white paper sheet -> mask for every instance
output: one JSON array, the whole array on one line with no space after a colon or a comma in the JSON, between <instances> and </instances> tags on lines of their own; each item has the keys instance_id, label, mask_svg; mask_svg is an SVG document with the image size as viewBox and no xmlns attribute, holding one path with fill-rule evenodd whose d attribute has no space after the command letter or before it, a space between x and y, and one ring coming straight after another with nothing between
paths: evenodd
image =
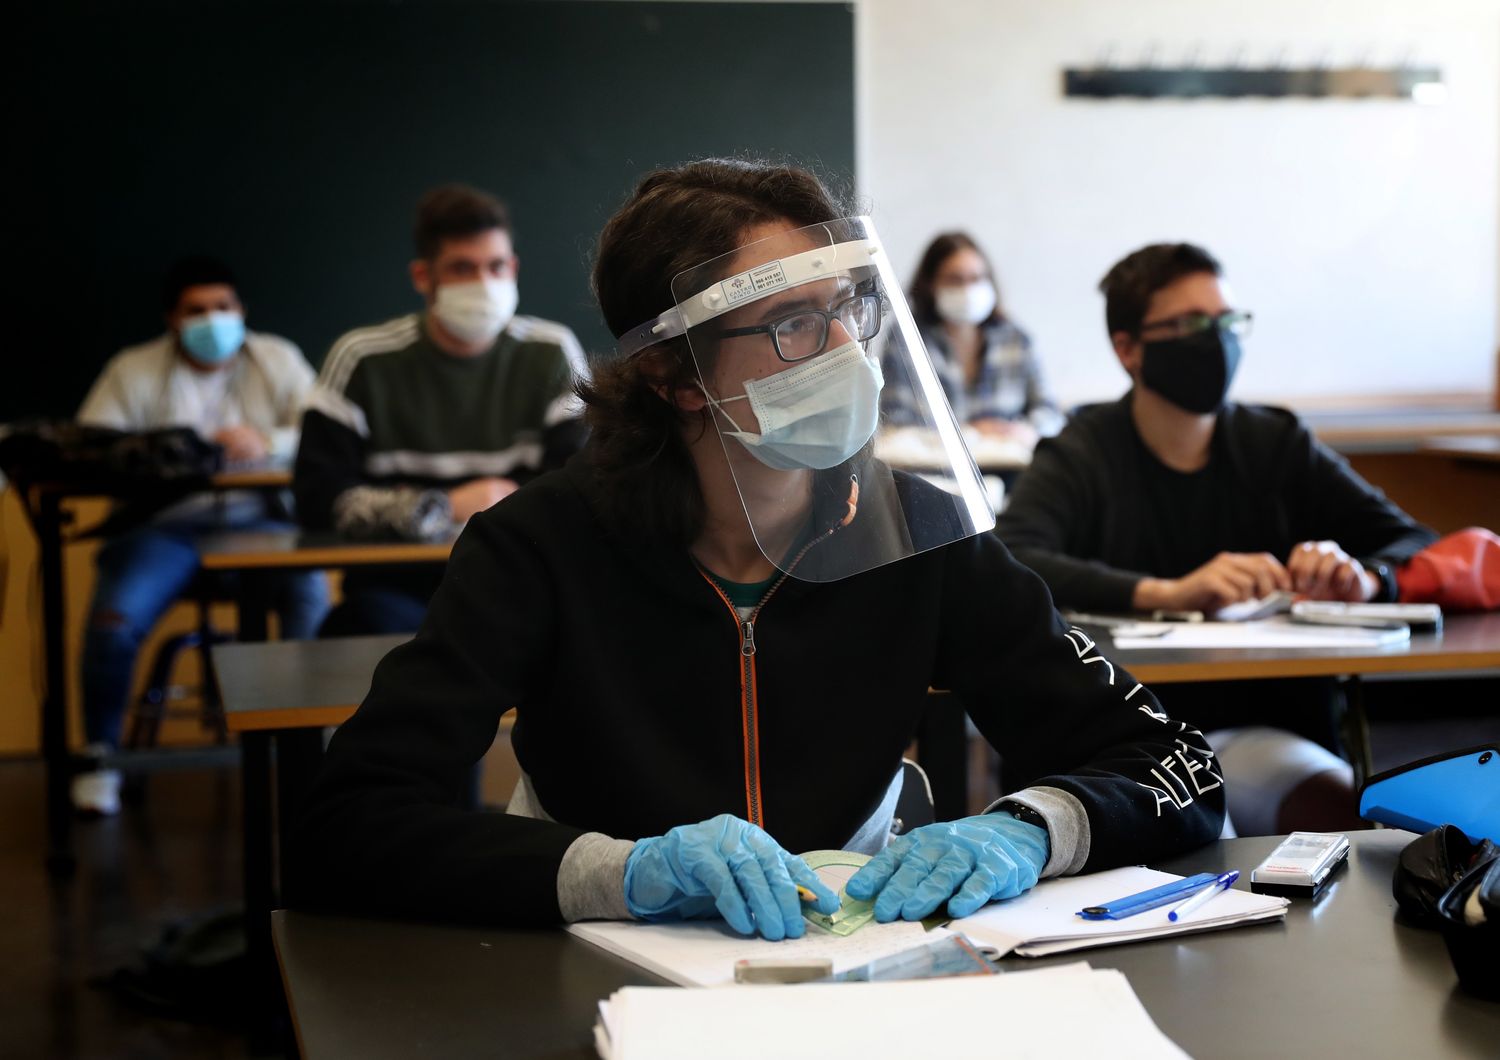
<instances>
[{"instance_id":1,"label":"white paper sheet","mask_svg":"<svg viewBox=\"0 0 1500 1060\"><path fill-rule=\"evenodd\" d=\"M720 991L689 991L670 988L628 987L611 995L595 1035L601 1056L609 1060L701 1060L765 1060L769 1057L816 1056L823 1060L868 1060L872 1057L1006 1056L1010 1060L1053 1060L1060 1055L1109 1057L1113 1060L1180 1060L1187 1055L1156 1027L1121 972L1109 970L1094 971L1083 964L990 976L879 983L749 987Z\"/></svg>"},{"instance_id":2,"label":"white paper sheet","mask_svg":"<svg viewBox=\"0 0 1500 1060\"><path fill-rule=\"evenodd\" d=\"M952 933L943 927L927 932L920 923L869 924L842 938L809 924L804 938L774 942L737 935L720 919L656 924L633 922L601 921L574 923L566 929L571 933L676 983L688 986L733 986L733 963L744 958L788 958L826 957L832 960L834 974L939 939Z\"/></svg>"},{"instance_id":3,"label":"white paper sheet","mask_svg":"<svg viewBox=\"0 0 1500 1060\"><path fill-rule=\"evenodd\" d=\"M1118 627L1111 631L1114 646L1122 650L1148 648L1193 649L1307 649L1367 647L1401 643L1409 638L1409 633L1352 627L1332 627L1294 624L1284 619L1269 619L1264 621L1233 622L1139 623L1132 627Z\"/></svg>"},{"instance_id":4,"label":"white paper sheet","mask_svg":"<svg viewBox=\"0 0 1500 1060\"><path fill-rule=\"evenodd\" d=\"M1126 867L1093 874L1048 880L1019 898L993 904L950 926L975 942L1024 956L1036 956L1151 938L1213 930L1284 917L1288 900L1231 889L1219 894L1181 921L1171 922L1167 918L1175 903L1120 920L1087 920L1077 915L1080 909L1157 887L1184 877L1140 867Z\"/></svg>"}]
</instances>

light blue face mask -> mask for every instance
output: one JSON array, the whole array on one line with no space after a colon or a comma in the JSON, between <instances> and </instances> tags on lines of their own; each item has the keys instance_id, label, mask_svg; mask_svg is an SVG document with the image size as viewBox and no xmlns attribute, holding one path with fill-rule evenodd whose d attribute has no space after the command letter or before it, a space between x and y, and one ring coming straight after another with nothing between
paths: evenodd
<instances>
[{"instance_id":1,"label":"light blue face mask","mask_svg":"<svg viewBox=\"0 0 1500 1060\"><path fill-rule=\"evenodd\" d=\"M872 438L878 421L879 395L884 383L881 366L866 355L860 343L855 340L766 378L746 381L745 394L710 402L735 429L721 433L736 439L763 464L777 470L826 469L847 461ZM735 400L748 400L762 429L760 434L743 431L723 406Z\"/></svg>"},{"instance_id":2,"label":"light blue face mask","mask_svg":"<svg viewBox=\"0 0 1500 1060\"><path fill-rule=\"evenodd\" d=\"M183 347L194 360L206 366L217 366L229 360L244 344L246 331L242 316L237 313L216 311L186 319L182 322L180 336Z\"/></svg>"}]
</instances>

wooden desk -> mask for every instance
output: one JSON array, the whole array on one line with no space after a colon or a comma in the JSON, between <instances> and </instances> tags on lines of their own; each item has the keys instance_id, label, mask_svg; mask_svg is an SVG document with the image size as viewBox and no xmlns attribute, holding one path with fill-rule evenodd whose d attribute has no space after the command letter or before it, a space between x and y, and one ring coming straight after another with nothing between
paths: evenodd
<instances>
[{"instance_id":1,"label":"wooden desk","mask_svg":"<svg viewBox=\"0 0 1500 1060\"><path fill-rule=\"evenodd\" d=\"M278 809L282 817L307 794L323 754L323 729L345 723L368 693L375 666L394 647L411 639L410 634L323 640L273 640L212 646L210 654L226 727L240 738L242 753L240 772L246 931L255 1025L266 1028L277 1005L270 934L270 911L277 901L276 869L279 859Z\"/></svg>"},{"instance_id":2,"label":"wooden desk","mask_svg":"<svg viewBox=\"0 0 1500 1060\"><path fill-rule=\"evenodd\" d=\"M295 530L258 532L229 532L204 536L197 542L202 569L212 571L276 570L299 570L374 565L446 562L456 538L433 542L352 542L330 534L312 534Z\"/></svg>"},{"instance_id":3,"label":"wooden desk","mask_svg":"<svg viewBox=\"0 0 1500 1060\"><path fill-rule=\"evenodd\" d=\"M1319 440L1346 455L1362 453L1409 453L1421 449L1426 440L1437 436L1500 437L1500 412L1479 410L1412 410L1306 413L1302 418Z\"/></svg>"},{"instance_id":4,"label":"wooden desk","mask_svg":"<svg viewBox=\"0 0 1500 1060\"><path fill-rule=\"evenodd\" d=\"M74 516L67 502L87 498L130 499L136 487L101 477L97 480L43 481L19 484L27 517L38 540L38 562L42 611L41 617L45 683L41 714L42 754L46 769L47 865L55 874L68 874L74 866L71 833L73 814L69 792L74 765L68 743L66 630L67 626L64 560ZM289 468L269 465L219 472L207 483L211 490L280 489L290 484Z\"/></svg>"},{"instance_id":5,"label":"wooden desk","mask_svg":"<svg viewBox=\"0 0 1500 1060\"><path fill-rule=\"evenodd\" d=\"M1481 436L1455 436L1426 438L1421 444L1421 451L1427 454L1459 460L1490 464L1500 466L1500 435Z\"/></svg>"},{"instance_id":6,"label":"wooden desk","mask_svg":"<svg viewBox=\"0 0 1500 1060\"><path fill-rule=\"evenodd\" d=\"M282 572L387 565L418 564L443 565L447 560L457 538L433 542L351 542L331 533L310 533L295 529L272 531L233 531L202 536L196 544L202 570L217 572ZM265 600L248 593L237 600L240 622L239 639L255 641L266 639L268 627Z\"/></svg>"},{"instance_id":7,"label":"wooden desk","mask_svg":"<svg viewBox=\"0 0 1500 1060\"><path fill-rule=\"evenodd\" d=\"M1175 650L1170 648L1115 649L1106 630L1084 627L1099 641L1106 657L1126 667L1138 679L1147 685L1177 682L1327 676L1362 676L1393 673L1456 674L1500 669L1500 612L1446 617L1441 633L1415 633L1408 644L1352 648Z\"/></svg>"},{"instance_id":8,"label":"wooden desk","mask_svg":"<svg viewBox=\"0 0 1500 1060\"><path fill-rule=\"evenodd\" d=\"M1218 681L1313 677L1348 677L1349 716L1344 727L1357 778L1366 775L1370 766L1369 738L1359 678L1376 674L1473 675L1500 673L1500 617L1500 613L1449 616L1441 634L1416 634L1408 644L1369 648L1247 649L1192 650L1163 648L1116 649L1107 629L1085 623L1081 627L1098 643L1101 653L1148 687L1188 681ZM934 697L920 732L919 746L935 748L933 757L924 752L921 759L939 766L929 770L939 820L960 816L968 810L968 734L960 704L941 704L942 697Z\"/></svg>"},{"instance_id":9,"label":"wooden desk","mask_svg":"<svg viewBox=\"0 0 1500 1060\"><path fill-rule=\"evenodd\" d=\"M277 897L278 834L284 838L289 810L300 803L310 786L322 755L322 730L348 720L368 692L374 668L389 650L411 638L406 634L325 640L240 642L215 645L209 650L228 729L239 736L241 747L243 877L252 1009L257 1027L268 1026L279 1002L276 994L269 917Z\"/></svg>"},{"instance_id":10,"label":"wooden desk","mask_svg":"<svg viewBox=\"0 0 1500 1060\"><path fill-rule=\"evenodd\" d=\"M951 463L935 431L912 427L900 427L883 429L877 436L874 450L877 458L892 467L915 472L933 471L944 472L949 470ZM973 428L963 428L963 437L977 467L985 474L1003 474L1019 472L1030 464L1032 454L1031 447L983 433Z\"/></svg>"},{"instance_id":11,"label":"wooden desk","mask_svg":"<svg viewBox=\"0 0 1500 1060\"><path fill-rule=\"evenodd\" d=\"M1007 958L1007 970L1022 970L1085 959L1094 966L1122 970L1153 1019L1182 1049L1199 1058L1330 1057L1493 1057L1500 1037L1500 1005L1460 993L1440 936L1396 922L1390 882L1398 853L1411 834L1386 831L1354 834L1350 867L1317 904L1294 900L1286 922L1110 947L1045 959ZM301 1052L305 1058L439 1056L594 1057L591 1032L599 1001L626 984L661 984L653 975L560 931L440 927L279 911L273 915L275 946ZM1275 838L1220 842L1158 866L1181 873L1239 868L1246 873L1274 847ZM1066 1055L1066 1029L1060 1029L1059 1055Z\"/></svg>"},{"instance_id":12,"label":"wooden desk","mask_svg":"<svg viewBox=\"0 0 1500 1060\"><path fill-rule=\"evenodd\" d=\"M290 488L292 481L292 473L289 466L273 464L262 466L246 466L222 471L214 475L211 480L215 490L245 489L273 489Z\"/></svg>"},{"instance_id":13,"label":"wooden desk","mask_svg":"<svg viewBox=\"0 0 1500 1060\"><path fill-rule=\"evenodd\" d=\"M408 633L305 641L276 641L220 644L211 648L214 671L219 682L227 729L235 734L337 726L349 718L367 693L374 667L392 648L411 639Z\"/></svg>"}]
</instances>

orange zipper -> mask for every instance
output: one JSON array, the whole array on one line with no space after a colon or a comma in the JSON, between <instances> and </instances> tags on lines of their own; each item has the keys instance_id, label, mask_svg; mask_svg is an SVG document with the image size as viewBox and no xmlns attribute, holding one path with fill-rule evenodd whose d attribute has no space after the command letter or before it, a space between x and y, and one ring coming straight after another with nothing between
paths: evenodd
<instances>
[{"instance_id":1,"label":"orange zipper","mask_svg":"<svg viewBox=\"0 0 1500 1060\"><path fill-rule=\"evenodd\" d=\"M738 610L723 590L701 565L696 564L700 574L729 609L739 631L742 664L741 669L742 740L747 814L745 819L764 829L763 808L760 779L756 653L754 637L754 624L764 606L810 549L852 522L856 512L859 492L857 477L851 476L851 487L847 514L829 529L807 542L756 605L748 617L741 618Z\"/></svg>"},{"instance_id":2,"label":"orange zipper","mask_svg":"<svg viewBox=\"0 0 1500 1060\"><path fill-rule=\"evenodd\" d=\"M764 827L760 780L757 678L755 661L754 622L766 602L786 578L784 573L764 595L748 617L741 618L738 610L720 586L700 567L699 572L729 609L739 631L741 662L742 740L747 814L746 819L760 827Z\"/></svg>"}]
</instances>

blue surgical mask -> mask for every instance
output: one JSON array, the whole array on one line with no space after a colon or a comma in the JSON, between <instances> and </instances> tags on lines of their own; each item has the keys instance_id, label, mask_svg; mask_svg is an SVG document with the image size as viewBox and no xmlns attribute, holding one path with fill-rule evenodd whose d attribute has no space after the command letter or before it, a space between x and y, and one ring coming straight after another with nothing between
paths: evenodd
<instances>
[{"instance_id":1,"label":"blue surgical mask","mask_svg":"<svg viewBox=\"0 0 1500 1060\"><path fill-rule=\"evenodd\" d=\"M735 429L721 433L736 439L763 464L776 470L827 469L847 461L870 440L877 424L883 377L880 365L866 355L860 343L855 340L766 378L746 381L746 394L711 402ZM741 430L723 405L741 399L748 400L762 429L760 434Z\"/></svg>"},{"instance_id":2,"label":"blue surgical mask","mask_svg":"<svg viewBox=\"0 0 1500 1060\"><path fill-rule=\"evenodd\" d=\"M206 366L216 366L228 361L244 344L246 331L243 319L239 313L216 311L185 319L181 324L180 335L182 346L194 360Z\"/></svg>"}]
</instances>

